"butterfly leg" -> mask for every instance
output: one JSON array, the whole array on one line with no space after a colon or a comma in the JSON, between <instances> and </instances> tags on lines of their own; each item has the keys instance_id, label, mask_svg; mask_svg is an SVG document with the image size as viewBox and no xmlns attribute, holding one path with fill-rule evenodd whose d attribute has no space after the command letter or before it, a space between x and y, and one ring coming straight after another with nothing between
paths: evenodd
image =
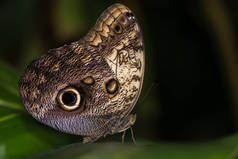
<instances>
[{"instance_id":1,"label":"butterfly leg","mask_svg":"<svg viewBox=\"0 0 238 159\"><path fill-rule=\"evenodd\" d=\"M131 129L132 139L135 144L134 132L133 134L133 132L131 126L134 125L134 124L136 120L136 115L134 114L132 114L128 116L119 120L117 120L111 130L110 134L113 134L123 132L122 137L122 143L124 143L125 135L126 134L126 130L130 128Z\"/></svg>"},{"instance_id":2,"label":"butterfly leg","mask_svg":"<svg viewBox=\"0 0 238 159\"><path fill-rule=\"evenodd\" d=\"M130 127L131 135L133 143L136 144L136 142L134 134L132 127ZM120 143L124 144L125 137L126 133L126 130L122 132L122 142Z\"/></svg>"},{"instance_id":3,"label":"butterfly leg","mask_svg":"<svg viewBox=\"0 0 238 159\"><path fill-rule=\"evenodd\" d=\"M126 133L126 131L123 131L122 138L122 142L120 143L124 144L125 137Z\"/></svg>"},{"instance_id":4,"label":"butterfly leg","mask_svg":"<svg viewBox=\"0 0 238 159\"><path fill-rule=\"evenodd\" d=\"M136 143L136 139L135 141L134 133L132 127L130 127L132 140L135 145Z\"/></svg>"}]
</instances>

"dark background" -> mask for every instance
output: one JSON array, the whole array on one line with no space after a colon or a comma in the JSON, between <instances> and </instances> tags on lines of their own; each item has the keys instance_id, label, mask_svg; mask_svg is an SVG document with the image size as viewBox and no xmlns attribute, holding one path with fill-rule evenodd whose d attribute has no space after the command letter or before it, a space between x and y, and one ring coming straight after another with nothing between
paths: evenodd
<instances>
[{"instance_id":1,"label":"dark background","mask_svg":"<svg viewBox=\"0 0 238 159\"><path fill-rule=\"evenodd\" d=\"M220 137L229 135L236 132L238 124L238 68L237 57L238 1L204 0L199 1L183 0L134 1L136 0L117 1L99 0L95 1L77 0L54 0L50 1L38 0L17 0L13 1L3 0L0 3L0 59L5 61L17 70L22 72L28 63L34 58L46 53L50 49L58 47L79 40L95 23L102 11L114 3L118 2L126 5L134 12L143 32L145 45L146 63L145 78L142 93L138 102L133 111L137 114L137 121L134 127L136 138L159 140L188 141L198 141L214 139Z\"/></svg>"}]
</instances>

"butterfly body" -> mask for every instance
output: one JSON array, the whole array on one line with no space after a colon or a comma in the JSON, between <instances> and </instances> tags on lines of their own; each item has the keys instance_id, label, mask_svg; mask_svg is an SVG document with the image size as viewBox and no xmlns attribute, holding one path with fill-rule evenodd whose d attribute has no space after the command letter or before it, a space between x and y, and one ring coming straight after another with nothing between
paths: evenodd
<instances>
[{"instance_id":1,"label":"butterfly body","mask_svg":"<svg viewBox=\"0 0 238 159\"><path fill-rule=\"evenodd\" d=\"M143 82L144 70L144 53L143 42L141 32L134 16L128 8L120 4L114 4L102 13L95 25L84 38L80 40L56 49L52 49L46 54L32 61L27 67L24 74L19 82L20 93L23 103L30 114L39 121L62 132L85 136L84 143L94 141L103 136L124 131L129 128L134 124L136 119L135 115L130 114L139 96Z\"/></svg>"}]
</instances>

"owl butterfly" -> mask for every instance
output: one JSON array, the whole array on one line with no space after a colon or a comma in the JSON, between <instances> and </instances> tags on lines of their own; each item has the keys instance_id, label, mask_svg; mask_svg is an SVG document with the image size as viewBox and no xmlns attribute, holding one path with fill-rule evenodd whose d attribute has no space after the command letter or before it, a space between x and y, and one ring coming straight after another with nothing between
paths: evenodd
<instances>
[{"instance_id":1,"label":"owl butterfly","mask_svg":"<svg viewBox=\"0 0 238 159\"><path fill-rule=\"evenodd\" d=\"M89 31L87 35L80 40L58 48L50 50L47 54L32 61L27 67L24 74L19 82L20 94L23 103L28 112L37 120L53 128L63 132L84 136L83 143L92 142L108 134L123 132L132 126L135 122L137 116L130 114L140 94L143 81L145 60L144 55L142 35L140 29L132 11L122 4L114 4L104 11L97 21L94 27Z\"/></svg>"}]
</instances>

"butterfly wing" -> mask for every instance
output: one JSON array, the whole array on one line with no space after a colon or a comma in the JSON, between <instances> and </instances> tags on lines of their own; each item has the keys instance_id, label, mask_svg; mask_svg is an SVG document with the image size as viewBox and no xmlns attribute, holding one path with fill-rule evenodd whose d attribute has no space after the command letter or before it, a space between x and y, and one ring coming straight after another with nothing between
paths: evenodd
<instances>
[{"instance_id":1,"label":"butterfly wing","mask_svg":"<svg viewBox=\"0 0 238 159\"><path fill-rule=\"evenodd\" d=\"M134 106L139 96L143 81L145 61L144 58L144 50L142 36L139 26L131 10L121 4L114 4L103 12L94 26L85 37L78 41L68 45L49 51L49 53L32 61L28 66L23 77L19 80L20 93L23 103L30 114L39 121L60 131L89 137L84 142L94 141L103 135L119 132L128 128L135 122L135 116L131 116L130 113Z\"/></svg>"},{"instance_id":2,"label":"butterfly wing","mask_svg":"<svg viewBox=\"0 0 238 159\"><path fill-rule=\"evenodd\" d=\"M136 19L134 15L130 9L125 6L121 4L114 4L106 10L104 12L100 17L97 22L95 26L87 35L84 39L92 46L95 46L101 49L98 53L105 58L106 62L110 67L112 71L114 76L118 81L120 85L120 90L119 95L114 98L110 98L114 108L113 112L117 114L121 113L124 115L128 115L133 108L138 98L141 91L143 81L144 73L145 61L143 40L141 31ZM113 104L114 102L117 104Z\"/></svg>"}]
</instances>

